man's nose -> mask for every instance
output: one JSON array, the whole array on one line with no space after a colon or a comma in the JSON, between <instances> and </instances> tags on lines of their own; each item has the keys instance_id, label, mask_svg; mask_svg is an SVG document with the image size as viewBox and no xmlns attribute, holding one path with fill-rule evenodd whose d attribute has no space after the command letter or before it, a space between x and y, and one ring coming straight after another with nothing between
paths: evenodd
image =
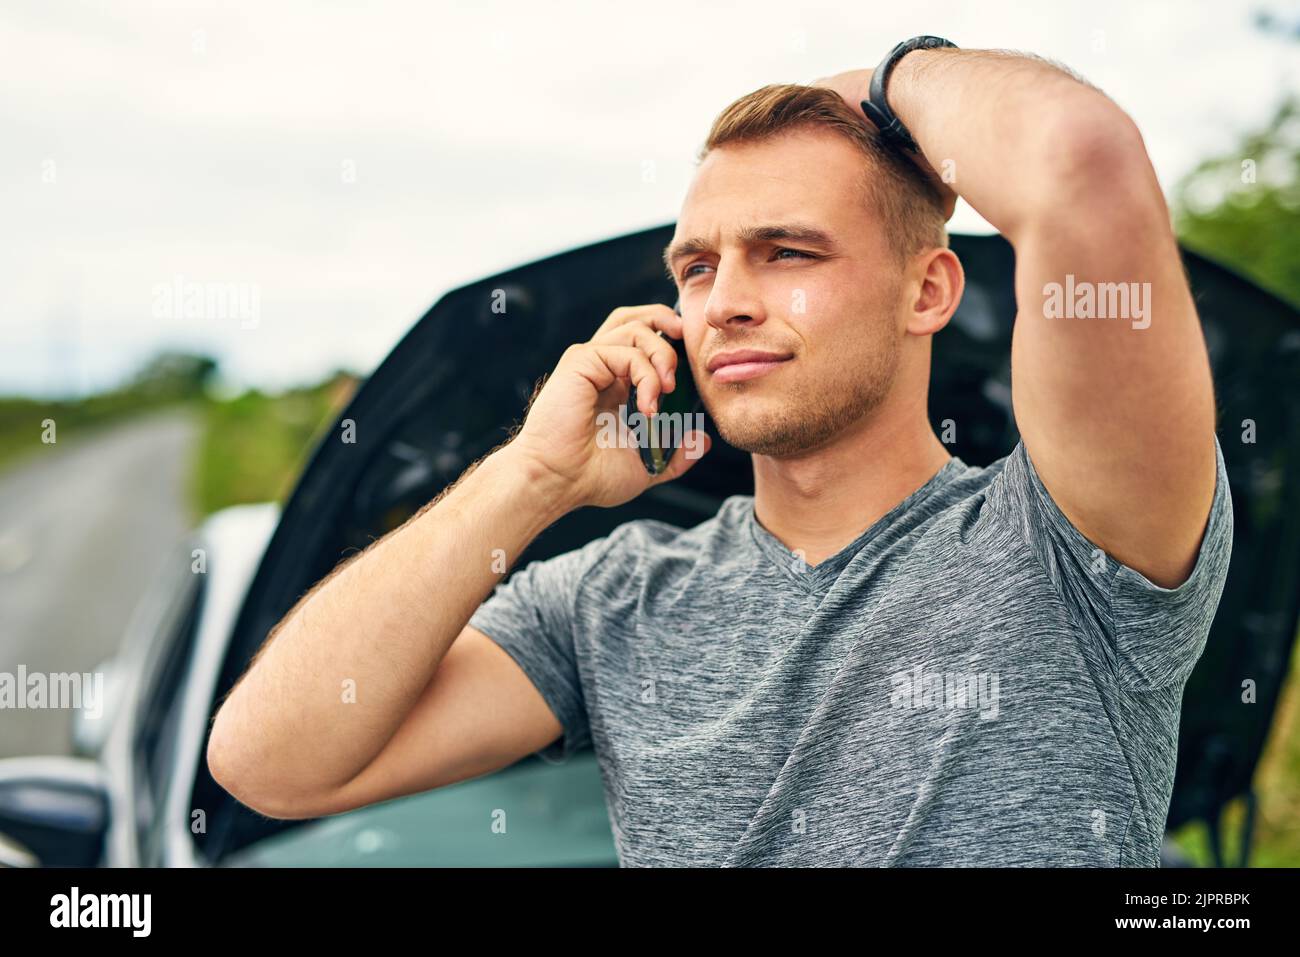
<instances>
[{"instance_id":1,"label":"man's nose","mask_svg":"<svg viewBox=\"0 0 1300 957\"><path fill-rule=\"evenodd\" d=\"M747 282L743 276L733 273L726 276L719 270L711 287L704 311L704 319L710 325L720 330L739 325L757 326L766 320L766 312L762 300L752 283Z\"/></svg>"}]
</instances>

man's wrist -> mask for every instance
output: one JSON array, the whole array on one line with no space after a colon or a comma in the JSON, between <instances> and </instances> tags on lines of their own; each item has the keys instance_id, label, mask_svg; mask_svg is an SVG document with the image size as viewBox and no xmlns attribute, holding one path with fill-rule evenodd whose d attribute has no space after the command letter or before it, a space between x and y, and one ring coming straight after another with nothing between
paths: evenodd
<instances>
[{"instance_id":1,"label":"man's wrist","mask_svg":"<svg viewBox=\"0 0 1300 957\"><path fill-rule=\"evenodd\" d=\"M952 48L933 49L921 48L909 52L898 61L891 72L886 85L886 99L890 108L919 144L918 127L923 112L919 104L923 94L924 84L917 82L918 75L938 59L960 54L959 50Z\"/></svg>"},{"instance_id":2,"label":"man's wrist","mask_svg":"<svg viewBox=\"0 0 1300 957\"><path fill-rule=\"evenodd\" d=\"M547 526L580 507L581 503L576 500L572 483L513 442L491 454L483 464L492 463L493 471L510 490L512 498L519 506L537 514Z\"/></svg>"}]
</instances>

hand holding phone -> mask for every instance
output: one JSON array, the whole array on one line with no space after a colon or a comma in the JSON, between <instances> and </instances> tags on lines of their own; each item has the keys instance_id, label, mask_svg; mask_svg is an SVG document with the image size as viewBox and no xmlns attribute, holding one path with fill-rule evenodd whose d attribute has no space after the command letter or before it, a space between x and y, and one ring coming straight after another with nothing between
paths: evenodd
<instances>
[{"instance_id":1,"label":"hand holding phone","mask_svg":"<svg viewBox=\"0 0 1300 957\"><path fill-rule=\"evenodd\" d=\"M634 383L631 387L625 422L634 434L642 463L650 475L659 475L667 468L674 455L682 445L690 428L697 425L702 428L702 401L694 382L683 340L668 337L661 330L658 334L672 345L677 355L676 384L672 392L660 395L659 409L641 429L635 428L629 420L637 414L637 390ZM681 317L679 298L674 306L674 312Z\"/></svg>"},{"instance_id":2,"label":"hand holding phone","mask_svg":"<svg viewBox=\"0 0 1300 957\"><path fill-rule=\"evenodd\" d=\"M659 303L616 308L588 342L571 344L530 404L522 427L501 453L549 487L547 494L567 509L590 505L610 508L636 497L650 485L675 480L712 446L703 426L701 408L682 341L681 311ZM650 414L657 402L657 415Z\"/></svg>"}]
</instances>

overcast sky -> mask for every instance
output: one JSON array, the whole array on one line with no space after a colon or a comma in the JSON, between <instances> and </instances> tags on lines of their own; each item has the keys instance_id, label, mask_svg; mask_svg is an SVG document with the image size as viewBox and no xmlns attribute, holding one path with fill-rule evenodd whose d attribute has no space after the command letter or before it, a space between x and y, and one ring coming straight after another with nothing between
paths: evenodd
<instances>
[{"instance_id":1,"label":"overcast sky","mask_svg":"<svg viewBox=\"0 0 1300 957\"><path fill-rule=\"evenodd\" d=\"M1167 193L1182 173L1268 119L1284 89L1300 80L1300 47L1254 27L1259 10L1296 18L1294 3L1095 1L1069 4L923 3L708 2L615 4L254 2L86 3L5 1L0 24L0 392L47 394L109 387L163 345L216 354L233 381L273 388L313 380L339 364L367 373L435 299L457 285L557 251L675 219L702 139L716 113L734 98L770 82L804 82L841 70L875 65L895 41L923 32L946 36L961 46L1024 49L1060 60L1102 88L1136 119ZM187 315L162 290L192 283L231 284L257 306L256 321ZM952 231L988 231L971 209L959 207Z\"/></svg>"}]
</instances>

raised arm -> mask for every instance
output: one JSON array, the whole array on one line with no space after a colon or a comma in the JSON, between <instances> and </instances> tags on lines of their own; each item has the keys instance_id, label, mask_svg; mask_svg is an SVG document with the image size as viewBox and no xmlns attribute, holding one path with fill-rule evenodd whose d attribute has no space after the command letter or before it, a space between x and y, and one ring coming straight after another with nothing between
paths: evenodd
<instances>
[{"instance_id":1,"label":"raised arm","mask_svg":"<svg viewBox=\"0 0 1300 957\"><path fill-rule=\"evenodd\" d=\"M1214 398L1208 356L1164 199L1137 127L1128 115L1098 90L1040 58L999 51L941 49L916 51L904 56L889 78L887 100L920 146L922 165L947 175L954 190L1012 243L1016 254L1015 286L1018 308L1012 346L1013 403L1018 428L1039 476L1066 516L1092 542L1162 587L1175 587L1189 577L1204 532L1215 487ZM829 82L856 106L865 96L871 71L853 71Z\"/></svg>"}]
</instances>

